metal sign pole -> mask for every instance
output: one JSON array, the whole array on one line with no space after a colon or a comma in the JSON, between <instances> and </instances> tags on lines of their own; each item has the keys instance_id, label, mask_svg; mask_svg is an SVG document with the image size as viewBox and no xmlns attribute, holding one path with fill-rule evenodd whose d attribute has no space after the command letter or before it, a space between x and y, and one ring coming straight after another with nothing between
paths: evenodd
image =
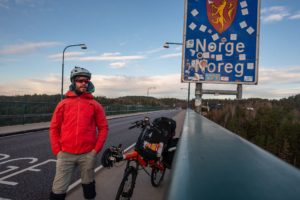
<instances>
[{"instance_id":1,"label":"metal sign pole","mask_svg":"<svg viewBox=\"0 0 300 200\"><path fill-rule=\"evenodd\" d=\"M188 102L187 109L190 108L190 81L188 84Z\"/></svg>"},{"instance_id":2,"label":"metal sign pole","mask_svg":"<svg viewBox=\"0 0 300 200\"><path fill-rule=\"evenodd\" d=\"M243 99L242 98L242 84L237 84L237 93L236 98L239 100Z\"/></svg>"},{"instance_id":3,"label":"metal sign pole","mask_svg":"<svg viewBox=\"0 0 300 200\"><path fill-rule=\"evenodd\" d=\"M196 83L195 96L195 110L196 112L201 113L202 99L202 83Z\"/></svg>"}]
</instances>

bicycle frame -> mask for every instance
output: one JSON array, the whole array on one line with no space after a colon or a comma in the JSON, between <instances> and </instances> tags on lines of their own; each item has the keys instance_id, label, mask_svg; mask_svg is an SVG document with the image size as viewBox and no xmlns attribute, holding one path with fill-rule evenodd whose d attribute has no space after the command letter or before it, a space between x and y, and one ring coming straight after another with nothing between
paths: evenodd
<instances>
[{"instance_id":1,"label":"bicycle frame","mask_svg":"<svg viewBox=\"0 0 300 200\"><path fill-rule=\"evenodd\" d=\"M165 169L163 163L158 160L151 160L147 162L143 159L143 158L138 152L134 150L134 151L129 153L123 154L124 160L127 160L127 167L129 166L130 162L135 161L136 163L136 167L141 166L144 168L148 166L152 167L150 168L156 167L161 171Z\"/></svg>"}]
</instances>

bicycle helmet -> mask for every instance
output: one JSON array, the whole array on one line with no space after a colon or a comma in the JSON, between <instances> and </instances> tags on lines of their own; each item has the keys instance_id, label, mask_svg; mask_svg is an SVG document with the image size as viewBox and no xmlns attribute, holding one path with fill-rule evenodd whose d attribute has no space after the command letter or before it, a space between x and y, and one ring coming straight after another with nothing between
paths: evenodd
<instances>
[{"instance_id":1,"label":"bicycle helmet","mask_svg":"<svg viewBox=\"0 0 300 200\"><path fill-rule=\"evenodd\" d=\"M75 66L74 69L72 69L70 77L71 82L73 81L76 76L85 76L89 78L90 80L91 78L91 74L88 70L81 67L79 67Z\"/></svg>"},{"instance_id":2,"label":"bicycle helmet","mask_svg":"<svg viewBox=\"0 0 300 200\"><path fill-rule=\"evenodd\" d=\"M113 156L112 155L112 152L110 148L107 148L103 153L101 160L101 165L102 163L103 167L109 168L113 166L113 164L112 159L111 161L109 157Z\"/></svg>"}]
</instances>

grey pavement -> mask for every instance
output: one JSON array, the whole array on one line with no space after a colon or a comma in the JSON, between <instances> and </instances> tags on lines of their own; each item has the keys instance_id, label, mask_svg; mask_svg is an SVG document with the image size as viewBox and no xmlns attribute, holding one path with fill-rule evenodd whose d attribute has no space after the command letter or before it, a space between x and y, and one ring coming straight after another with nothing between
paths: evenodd
<instances>
[{"instance_id":1,"label":"grey pavement","mask_svg":"<svg viewBox=\"0 0 300 200\"><path fill-rule=\"evenodd\" d=\"M105 200L114 199L116 194L124 172L125 162L123 165L114 167L111 169L98 168L96 175L96 185L97 195L96 200ZM132 199L138 199L149 200L154 199L158 200L163 199L168 187L170 180L172 170L167 170L162 184L158 188L154 188L151 184L151 179L142 169L139 173L136 184L133 197ZM0 137L10 135L20 134L24 133L49 129L50 122L39 122L41 123L26 124L22 125L4 126L0 127ZM83 198L82 190L80 184L80 179L70 187L67 197L68 200L78 200ZM185 110L183 110L173 118L177 122L176 133L176 137L180 137L184 120L185 114ZM108 116L107 119L112 119L131 116L136 115L142 115L146 113L133 113L131 114L118 115L112 116Z\"/></svg>"},{"instance_id":2,"label":"grey pavement","mask_svg":"<svg viewBox=\"0 0 300 200\"><path fill-rule=\"evenodd\" d=\"M96 189L97 195L95 200L114 200L120 183L122 179L123 174L126 163L123 162L116 166L110 169L102 168L96 173ZM137 179L136 184L133 195L132 200L161 200L165 199L165 196L168 190L168 187L170 183L172 173L172 170L167 170L163 181L160 186L156 188L151 185L151 181L150 176L146 174L143 170L140 170ZM79 184L68 192L66 200L84 200L81 185ZM183 110L172 118L177 122L176 133L175 137L180 137L186 112ZM148 169L149 173L151 171Z\"/></svg>"},{"instance_id":3,"label":"grey pavement","mask_svg":"<svg viewBox=\"0 0 300 200\"><path fill-rule=\"evenodd\" d=\"M105 200L114 199L117 192L118 187L121 181L123 174L125 165L125 161L122 165L114 167L111 169L106 169L101 167L97 169L96 176L96 187L97 195L96 200ZM157 188L152 186L150 176L146 174L142 169L139 174L137 179L133 197L132 199L154 200L163 200L169 184L170 183L171 171L167 169L164 179L163 183ZM20 125L6 126L0 127L0 137L3 136L18 134L49 129L50 122L43 122L37 123ZM71 185L67 196L67 200L77 200L84 199L83 196L80 181L79 179L76 183ZM185 110L180 111L176 116L172 118L177 122L176 133L176 137L180 137L185 116ZM137 115L142 115L149 112L143 113L136 113L120 115L112 116L108 116L107 119L112 119L130 116Z\"/></svg>"}]
</instances>

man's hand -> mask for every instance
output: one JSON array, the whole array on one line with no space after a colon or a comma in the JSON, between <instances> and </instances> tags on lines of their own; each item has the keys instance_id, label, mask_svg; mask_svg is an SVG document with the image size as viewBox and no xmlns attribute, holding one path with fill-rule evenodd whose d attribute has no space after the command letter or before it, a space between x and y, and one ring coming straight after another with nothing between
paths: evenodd
<instances>
[{"instance_id":1,"label":"man's hand","mask_svg":"<svg viewBox=\"0 0 300 200\"><path fill-rule=\"evenodd\" d=\"M55 155L58 156L62 151L61 150Z\"/></svg>"},{"instance_id":2,"label":"man's hand","mask_svg":"<svg viewBox=\"0 0 300 200\"><path fill-rule=\"evenodd\" d=\"M96 150L93 149L91 152L94 156L95 155L97 154Z\"/></svg>"}]
</instances>

